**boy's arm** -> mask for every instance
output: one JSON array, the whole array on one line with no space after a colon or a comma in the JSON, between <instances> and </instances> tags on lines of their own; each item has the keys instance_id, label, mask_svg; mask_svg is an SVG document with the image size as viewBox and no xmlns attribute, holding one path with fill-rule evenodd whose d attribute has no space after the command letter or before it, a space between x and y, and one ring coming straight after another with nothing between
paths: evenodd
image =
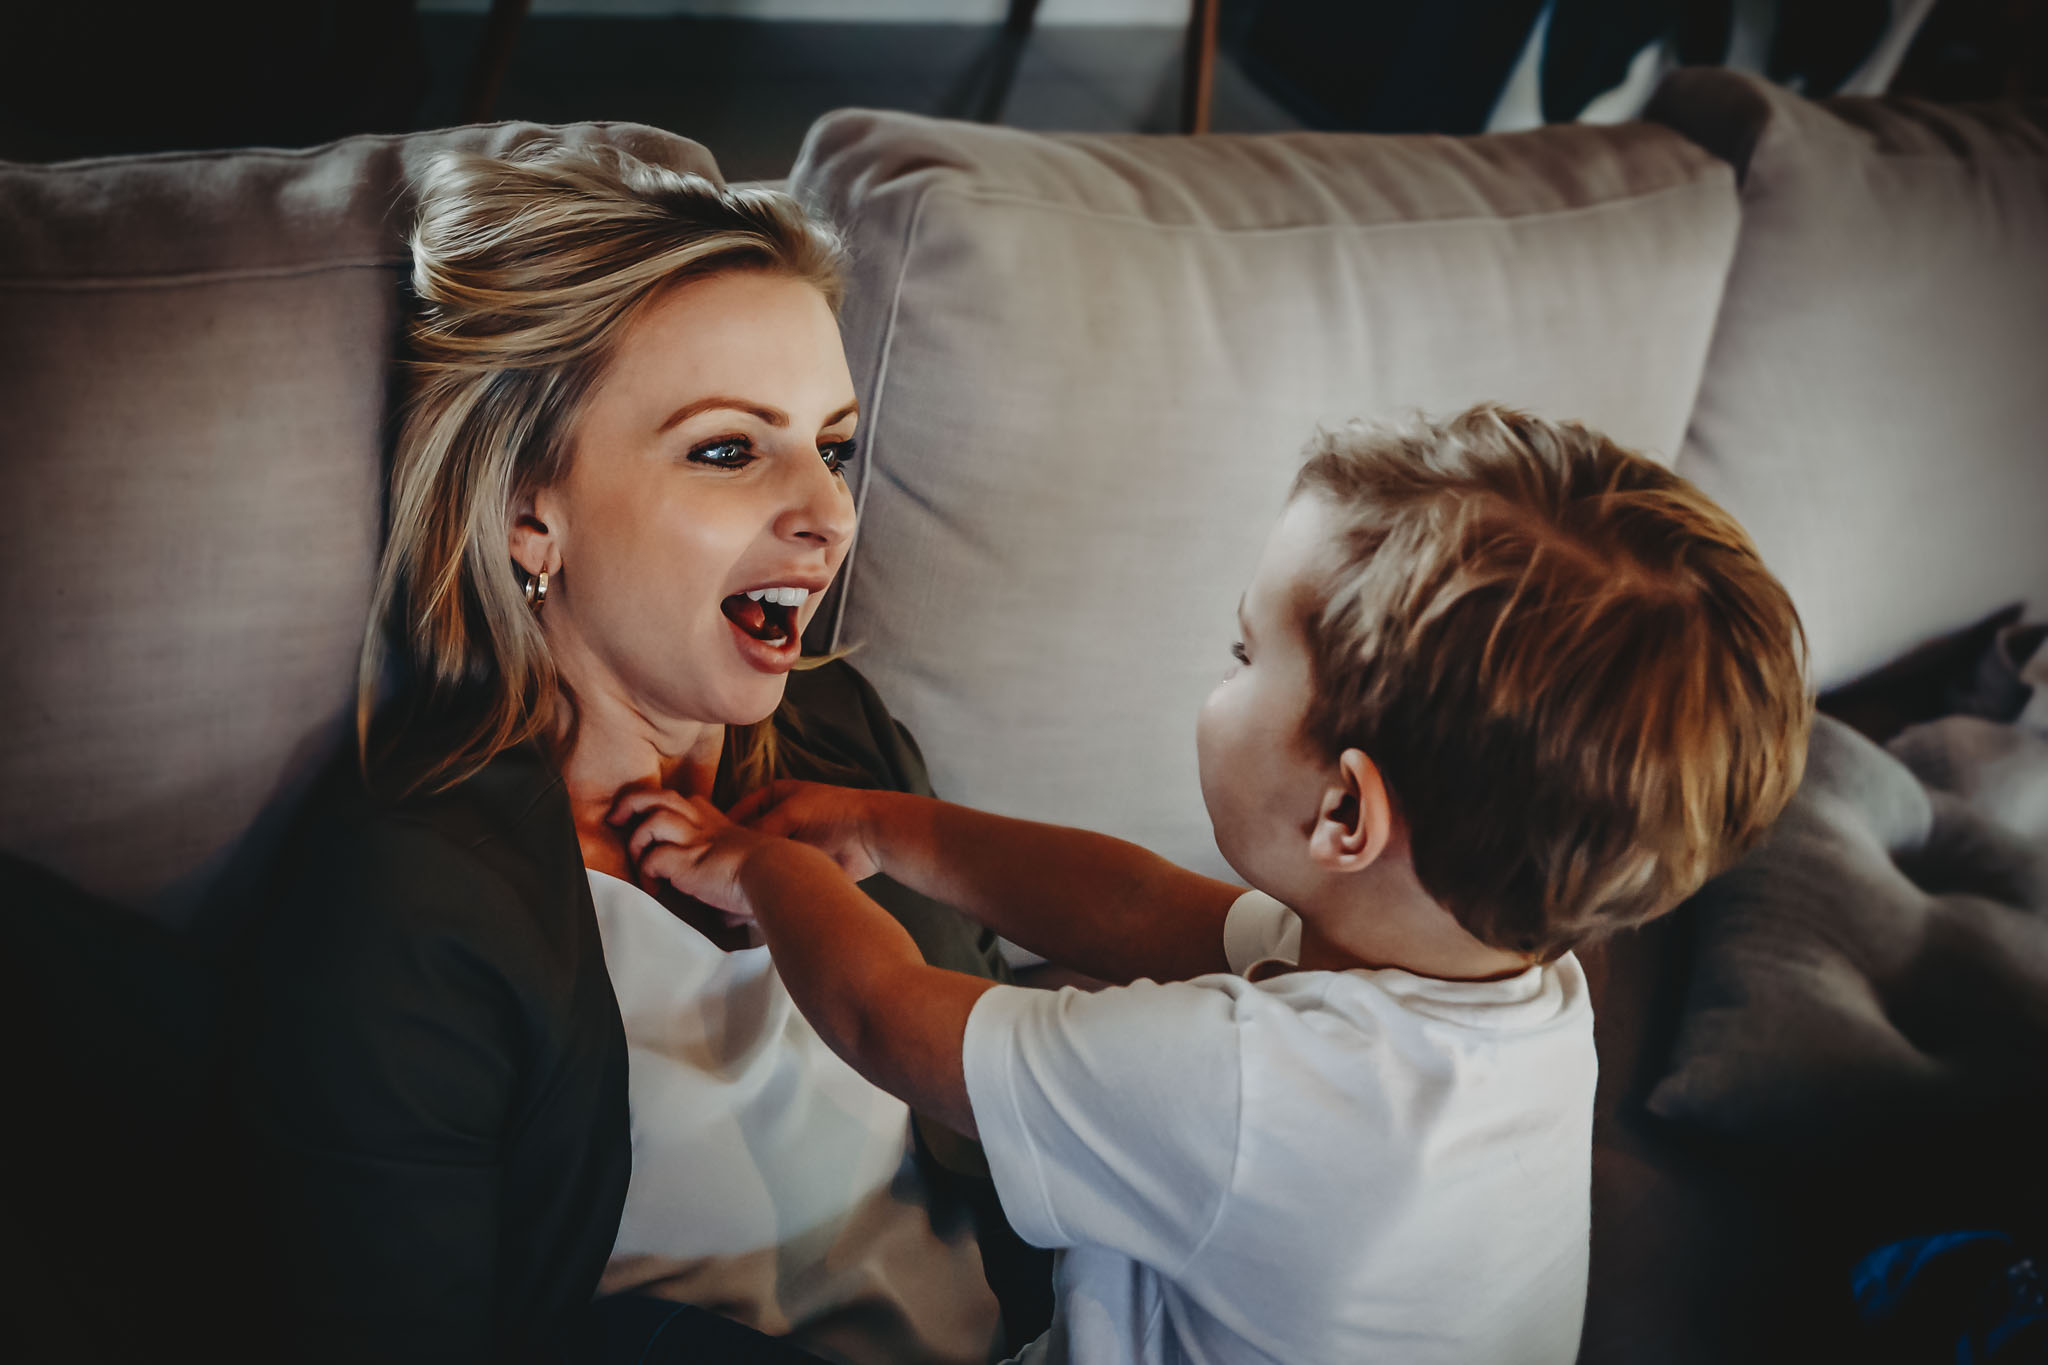
<instances>
[{"instance_id":1,"label":"boy's arm","mask_svg":"<svg viewBox=\"0 0 2048 1365\"><path fill-rule=\"evenodd\" d=\"M774 963L791 996L828 1046L872 1083L963 1135L978 1137L963 1070L962 1045L969 1014L993 981L928 966L910 935L880 906L858 890L829 855L813 847L739 828L701 799L666 801L641 823L656 834L632 843L642 879L666 883L722 910L753 916L762 928Z\"/></svg>"},{"instance_id":2,"label":"boy's arm","mask_svg":"<svg viewBox=\"0 0 2048 1365\"><path fill-rule=\"evenodd\" d=\"M1115 984L1141 978L1179 980L1230 969L1224 952L1223 921L1242 888L1188 871L1132 843L1087 831L997 816L929 798L890 792L855 791L797 783L778 783L760 800L735 810L761 831L823 846L844 864L863 856L900 883L957 908L1032 952Z\"/></svg>"},{"instance_id":3,"label":"boy's arm","mask_svg":"<svg viewBox=\"0 0 2048 1365\"><path fill-rule=\"evenodd\" d=\"M964 1079L962 1044L969 1014L993 981L926 965L912 938L887 912L848 882L828 855L785 840L749 859L741 881L785 984L829 1046L871 1082L965 1136L979 1137Z\"/></svg>"},{"instance_id":4,"label":"boy's arm","mask_svg":"<svg viewBox=\"0 0 2048 1365\"><path fill-rule=\"evenodd\" d=\"M983 1141L1007 1212L1022 1235L1037 1246L1101 1245L1160 1267L1185 1264L1219 1226L1230 1191L1244 1113L1242 1003L1239 991L1147 982L1095 993L1023 990L925 966L902 928L847 881L843 858L735 825L703 800L673 798L645 816L631 843L642 880L661 880L724 910L756 917L791 996L822 1037L863 1076L926 1114Z\"/></svg>"}]
</instances>

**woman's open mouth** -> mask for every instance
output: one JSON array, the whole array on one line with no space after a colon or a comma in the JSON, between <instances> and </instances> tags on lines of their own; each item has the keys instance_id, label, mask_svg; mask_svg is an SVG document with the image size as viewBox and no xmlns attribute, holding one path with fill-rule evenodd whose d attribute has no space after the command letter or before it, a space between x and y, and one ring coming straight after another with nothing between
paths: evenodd
<instances>
[{"instance_id":1,"label":"woman's open mouth","mask_svg":"<svg viewBox=\"0 0 2048 1365\"><path fill-rule=\"evenodd\" d=\"M769 672L785 672L798 653L799 611L812 592L806 587L774 586L733 594L721 600L720 609L741 638L742 654L756 667Z\"/></svg>"}]
</instances>

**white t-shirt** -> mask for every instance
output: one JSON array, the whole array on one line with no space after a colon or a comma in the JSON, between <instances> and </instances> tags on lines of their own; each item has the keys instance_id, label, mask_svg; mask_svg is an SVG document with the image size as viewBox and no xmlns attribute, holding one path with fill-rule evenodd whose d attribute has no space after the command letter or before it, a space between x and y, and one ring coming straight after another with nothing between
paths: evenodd
<instances>
[{"instance_id":1,"label":"white t-shirt","mask_svg":"<svg viewBox=\"0 0 2048 1365\"><path fill-rule=\"evenodd\" d=\"M856 1365L986 1365L998 1341L999 1315L966 1211L937 1208L912 1153L908 1109L840 1061L795 1008L764 946L726 953L639 888L592 869L588 872L605 958L626 1030L633 1163L619 1233L599 1287L602 1295L629 1289L710 1308L831 1360Z\"/></svg>"},{"instance_id":2,"label":"white t-shirt","mask_svg":"<svg viewBox=\"0 0 2048 1365\"><path fill-rule=\"evenodd\" d=\"M1018 1358L1027 1362L1331 1365L1568 1365L1577 1355L1587 1274L1592 1099L1596 1069L1585 975L1570 955L1507 980L1453 983L1391 969L1290 973L1255 983L1231 974L1086 992L995 987L971 1012L963 1047L967 1089L1003 1206L1020 1235L1039 1246L1068 1248L1058 1270L1054 1327ZM1298 944L1298 920L1279 902L1253 891L1235 903L1226 925L1226 949L1235 972Z\"/></svg>"}]
</instances>

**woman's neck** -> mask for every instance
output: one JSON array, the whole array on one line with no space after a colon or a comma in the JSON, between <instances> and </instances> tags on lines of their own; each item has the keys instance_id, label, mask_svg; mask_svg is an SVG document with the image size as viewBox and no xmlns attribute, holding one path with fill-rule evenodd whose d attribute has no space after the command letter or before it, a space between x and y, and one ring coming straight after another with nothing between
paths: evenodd
<instances>
[{"instance_id":1,"label":"woman's neck","mask_svg":"<svg viewBox=\"0 0 2048 1365\"><path fill-rule=\"evenodd\" d=\"M606 819L622 791L660 786L687 795L711 795L723 754L725 727L707 722L655 725L628 709L589 701L579 692L579 715L574 745L561 765L584 866L647 890L670 911L726 952L755 945L750 925L733 925L711 908L666 887L644 883L627 852L630 830L613 827Z\"/></svg>"},{"instance_id":2,"label":"woman's neck","mask_svg":"<svg viewBox=\"0 0 2048 1365\"><path fill-rule=\"evenodd\" d=\"M578 720L572 747L563 760L561 770L587 865L634 882L626 861L624 835L605 820L620 795L630 789L666 788L687 795L710 795L723 756L725 733L723 725L694 721L657 721L598 692L577 692Z\"/></svg>"}]
</instances>

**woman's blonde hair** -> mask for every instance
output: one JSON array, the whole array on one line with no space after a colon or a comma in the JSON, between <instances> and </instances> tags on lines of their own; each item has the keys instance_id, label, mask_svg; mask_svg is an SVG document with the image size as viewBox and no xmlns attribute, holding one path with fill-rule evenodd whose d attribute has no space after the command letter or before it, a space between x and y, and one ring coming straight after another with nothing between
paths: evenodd
<instances>
[{"instance_id":1,"label":"woman's blonde hair","mask_svg":"<svg viewBox=\"0 0 2048 1365\"><path fill-rule=\"evenodd\" d=\"M1544 959L1667 910L1758 839L1799 785L1812 709L1805 679L1805 641L1795 607L1737 522L1685 479L1584 427L1483 404L1446 423L1327 432L1313 442L1295 490L1327 500L1340 528L1324 575L1300 605L1315 678L1304 737L1322 755L1357 747L1375 761L1409 830L1414 869L1424 888L1482 942Z\"/></svg>"},{"instance_id":2,"label":"woman's blonde hair","mask_svg":"<svg viewBox=\"0 0 2048 1365\"><path fill-rule=\"evenodd\" d=\"M506 155L450 154L437 159L418 184L421 210L411 237L413 307L405 330L402 406L391 481L388 534L359 665L356 714L359 759L370 772L372 723L394 643L402 647L412 719L427 712L454 729L406 786L437 791L455 785L510 747L574 734L575 712L508 548L513 510L524 497L564 477L580 410L633 318L650 299L680 281L737 269L772 271L814 284L837 311L843 289L841 242L788 195L767 189L721 186L701 176L650 165L614 148L540 140ZM760 784L775 765L772 717L731 735L731 770L742 788Z\"/></svg>"}]
</instances>

